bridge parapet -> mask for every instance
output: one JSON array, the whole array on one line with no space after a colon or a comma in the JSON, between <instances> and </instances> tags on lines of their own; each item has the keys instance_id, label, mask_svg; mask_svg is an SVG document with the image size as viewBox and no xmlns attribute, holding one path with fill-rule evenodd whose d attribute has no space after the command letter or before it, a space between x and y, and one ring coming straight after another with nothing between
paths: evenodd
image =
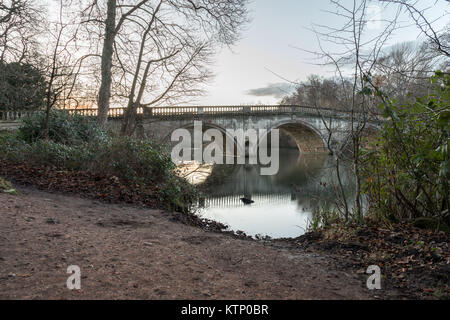
<instances>
[{"instance_id":1,"label":"bridge parapet","mask_svg":"<svg viewBox=\"0 0 450 320\"><path fill-rule=\"evenodd\" d=\"M151 117L166 117L171 116L176 117L190 115L249 115L272 114L310 114L316 116L320 114L328 116L332 115L336 117L348 115L348 112L324 108L317 109L313 107L305 106L269 105L262 106L199 106L177 107L158 107L144 108L144 115Z\"/></svg>"},{"instance_id":2,"label":"bridge parapet","mask_svg":"<svg viewBox=\"0 0 450 320\"><path fill-rule=\"evenodd\" d=\"M4 111L0 110L0 120L3 121L14 121L19 120L23 118L36 112L37 111Z\"/></svg>"},{"instance_id":3,"label":"bridge parapet","mask_svg":"<svg viewBox=\"0 0 450 320\"><path fill-rule=\"evenodd\" d=\"M154 107L142 107L138 108L137 113L145 118L159 118L163 119L172 118L180 118L206 116L220 116L257 115L261 116L268 115L283 115L320 116L339 118L349 118L351 112L327 108L317 108L308 106L290 105L261 105L259 106L180 106L166 107L162 106ZM16 121L26 116L40 111L0 111L0 121ZM78 114L84 116L89 116L93 117L98 115L98 109L66 109L72 114ZM108 117L113 119L116 118L123 118L126 108L110 108L108 112Z\"/></svg>"},{"instance_id":4,"label":"bridge parapet","mask_svg":"<svg viewBox=\"0 0 450 320\"><path fill-rule=\"evenodd\" d=\"M320 114L327 116L342 117L348 116L350 112L326 108L316 108L307 106L289 105L265 105L263 106L181 106L179 107L175 106L167 107L163 106L155 107L144 107L138 108L138 114L147 117L176 117L206 115L244 115L277 114L294 114L311 115L316 116ZM75 109L68 112L89 116L97 116L97 109ZM123 116L126 108L110 108L108 115L111 118L119 118Z\"/></svg>"}]
</instances>

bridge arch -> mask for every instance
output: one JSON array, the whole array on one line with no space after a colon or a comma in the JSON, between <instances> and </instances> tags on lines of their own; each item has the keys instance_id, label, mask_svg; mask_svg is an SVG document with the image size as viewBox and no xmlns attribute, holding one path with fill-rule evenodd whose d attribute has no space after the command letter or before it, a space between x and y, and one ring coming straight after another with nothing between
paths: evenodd
<instances>
[{"instance_id":1,"label":"bridge arch","mask_svg":"<svg viewBox=\"0 0 450 320\"><path fill-rule=\"evenodd\" d=\"M223 137L223 153L226 154L226 145L229 141L233 141L234 155L238 154L238 149L243 150L244 146L241 146L232 135L230 135L228 131L223 127L215 123L209 122L202 122L202 131L204 132L209 129L215 129L222 133ZM168 134L166 134L162 140L163 144L169 145L173 143L178 143L171 141L171 136L173 131L179 129L194 129L194 122L190 120L190 122L179 125L173 127ZM194 138L192 137L192 143ZM210 142L205 143L209 144Z\"/></svg>"},{"instance_id":2,"label":"bridge arch","mask_svg":"<svg viewBox=\"0 0 450 320\"><path fill-rule=\"evenodd\" d=\"M269 127L266 134L259 142L259 143L268 137L269 133L275 129L282 129L286 132L293 138L296 143L298 148L301 153L324 153L328 152L327 143L325 138L322 134L319 129L308 123L304 121L297 119L288 119L277 122Z\"/></svg>"},{"instance_id":3,"label":"bridge arch","mask_svg":"<svg viewBox=\"0 0 450 320\"><path fill-rule=\"evenodd\" d=\"M190 122L179 125L174 126L163 138L161 141L164 143L170 143L171 141L171 136L173 132L174 131L178 129L187 129L194 128L194 121ZM203 122L202 125L203 131L205 131L210 128L219 130L221 132L225 135L226 135L226 129L216 124L207 122Z\"/></svg>"}]
</instances>

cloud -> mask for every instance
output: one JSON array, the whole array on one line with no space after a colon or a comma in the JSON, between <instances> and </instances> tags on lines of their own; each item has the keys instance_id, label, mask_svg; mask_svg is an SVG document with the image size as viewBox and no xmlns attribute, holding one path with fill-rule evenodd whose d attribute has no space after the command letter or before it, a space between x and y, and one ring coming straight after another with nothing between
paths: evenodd
<instances>
[{"instance_id":1,"label":"cloud","mask_svg":"<svg viewBox=\"0 0 450 320\"><path fill-rule=\"evenodd\" d=\"M271 83L267 85L267 86L259 88L251 89L245 92L246 95L249 95L258 97L271 96L277 98L281 98L293 92L294 89L292 85L287 83Z\"/></svg>"}]
</instances>

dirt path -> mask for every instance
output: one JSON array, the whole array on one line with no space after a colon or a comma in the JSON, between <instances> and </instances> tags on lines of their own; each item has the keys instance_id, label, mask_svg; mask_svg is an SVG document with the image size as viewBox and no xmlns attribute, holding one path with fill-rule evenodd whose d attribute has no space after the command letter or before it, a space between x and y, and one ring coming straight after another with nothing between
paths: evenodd
<instances>
[{"instance_id":1,"label":"dirt path","mask_svg":"<svg viewBox=\"0 0 450 320\"><path fill-rule=\"evenodd\" d=\"M313 252L281 248L254 241L237 239L225 234L213 233L172 221L170 213L121 205L110 205L91 200L23 188L19 196L0 194L0 299L7 299L338 299L365 299L370 297L363 276L338 271L331 259ZM81 290L70 291L66 287L68 265L78 265L81 269Z\"/></svg>"}]
</instances>

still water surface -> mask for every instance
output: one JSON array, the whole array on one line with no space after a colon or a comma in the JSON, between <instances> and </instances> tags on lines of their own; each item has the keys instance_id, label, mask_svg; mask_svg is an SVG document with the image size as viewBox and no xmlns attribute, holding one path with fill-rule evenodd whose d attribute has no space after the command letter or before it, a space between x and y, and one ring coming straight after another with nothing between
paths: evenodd
<instances>
[{"instance_id":1,"label":"still water surface","mask_svg":"<svg viewBox=\"0 0 450 320\"><path fill-rule=\"evenodd\" d=\"M203 174L192 175L190 179L202 179L201 175L206 182L201 185L207 198L201 199L198 216L223 223L228 226L229 230L242 231L251 236L260 235L274 238L297 237L303 234L312 218L313 211L319 207L331 207L335 205L337 183L333 158L325 154L300 154L297 150L287 149L280 149L280 170L275 176L261 176L259 165L219 165L207 167ZM353 184L345 170L341 173L347 195L352 193ZM239 199L243 197L253 200L252 204L246 205Z\"/></svg>"}]
</instances>

